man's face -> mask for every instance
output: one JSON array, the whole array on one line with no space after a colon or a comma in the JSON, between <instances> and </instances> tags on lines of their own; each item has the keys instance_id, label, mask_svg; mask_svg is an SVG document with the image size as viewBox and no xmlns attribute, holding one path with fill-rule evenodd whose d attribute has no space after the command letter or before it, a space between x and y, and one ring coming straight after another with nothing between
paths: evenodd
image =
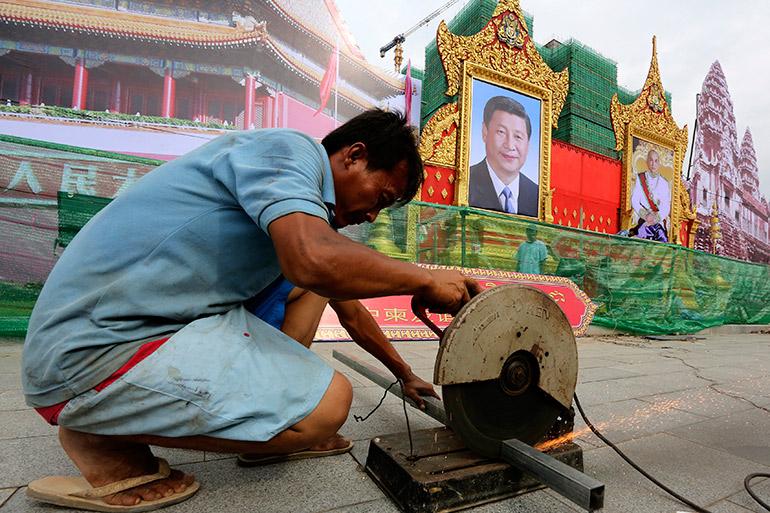
<instances>
[{"instance_id":1,"label":"man's face","mask_svg":"<svg viewBox=\"0 0 770 513\"><path fill-rule=\"evenodd\" d=\"M368 162L365 156L354 160L349 158L345 160L345 170L339 177L335 176L335 189L336 203L333 224L336 228L368 222L374 222L381 210L392 205L405 194L408 180L408 170L406 161L399 162L392 171L367 169Z\"/></svg>"},{"instance_id":2,"label":"man's face","mask_svg":"<svg viewBox=\"0 0 770 513\"><path fill-rule=\"evenodd\" d=\"M653 175L657 173L657 171L660 166L659 156L655 150L649 150L646 162L649 170Z\"/></svg>"},{"instance_id":3,"label":"man's face","mask_svg":"<svg viewBox=\"0 0 770 513\"><path fill-rule=\"evenodd\" d=\"M498 110L494 112L488 126L483 123L482 128L482 138L485 143L487 161L492 169L504 183L508 184L517 177L520 170L526 161L529 147L529 137L527 133L526 123L523 118L507 112Z\"/></svg>"}]
</instances>

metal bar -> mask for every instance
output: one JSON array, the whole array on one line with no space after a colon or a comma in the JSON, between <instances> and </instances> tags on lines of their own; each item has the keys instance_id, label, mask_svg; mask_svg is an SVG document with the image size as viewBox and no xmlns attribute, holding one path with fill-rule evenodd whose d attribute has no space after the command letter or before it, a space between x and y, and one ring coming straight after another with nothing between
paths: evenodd
<instances>
[{"instance_id":1,"label":"metal bar","mask_svg":"<svg viewBox=\"0 0 770 513\"><path fill-rule=\"evenodd\" d=\"M604 484L589 476L539 451L517 439L511 439L502 442L501 452L502 458L508 463L521 470L584 509L590 512L603 507L604 491Z\"/></svg>"},{"instance_id":2,"label":"metal bar","mask_svg":"<svg viewBox=\"0 0 770 513\"><path fill-rule=\"evenodd\" d=\"M383 388L387 389L393 383L394 378L386 373L350 355L333 349L332 357L336 359ZM445 411L441 402L435 398L430 396L422 396L425 406L425 410L420 410L446 426L447 422ZM397 397L403 398L401 387L392 387L388 390ZM406 402L415 408L419 409L411 399L407 397Z\"/></svg>"}]
</instances>

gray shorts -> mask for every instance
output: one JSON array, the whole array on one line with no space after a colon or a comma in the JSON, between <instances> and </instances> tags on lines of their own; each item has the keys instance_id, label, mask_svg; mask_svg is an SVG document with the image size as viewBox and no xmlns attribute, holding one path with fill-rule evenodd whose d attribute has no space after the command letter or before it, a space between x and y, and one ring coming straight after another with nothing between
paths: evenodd
<instances>
[{"instance_id":1,"label":"gray shorts","mask_svg":"<svg viewBox=\"0 0 770 513\"><path fill-rule=\"evenodd\" d=\"M248 441L266 441L303 419L316 408L330 384L334 370L311 351L250 313L242 306L226 313L194 321L172 336L154 352L101 391L92 390L69 401L58 416L58 424L74 430L105 435L145 434L172 437L203 435L225 439Z\"/></svg>"}]
</instances>

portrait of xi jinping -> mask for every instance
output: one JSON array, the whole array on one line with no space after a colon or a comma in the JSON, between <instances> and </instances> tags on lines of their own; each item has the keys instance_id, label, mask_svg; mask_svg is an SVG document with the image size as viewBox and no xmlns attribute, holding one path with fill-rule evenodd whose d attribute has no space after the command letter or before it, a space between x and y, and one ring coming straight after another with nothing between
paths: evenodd
<instances>
[{"instance_id":1,"label":"portrait of xi jinping","mask_svg":"<svg viewBox=\"0 0 770 513\"><path fill-rule=\"evenodd\" d=\"M533 133L533 125L529 115L523 104L508 95L496 95L488 99L484 105L480 132L484 150L484 157L469 168L468 202L470 206L526 216L538 217L539 186L536 181L526 176L522 169L527 164ZM535 169L535 179L537 179L539 141L534 139L535 161L529 167ZM472 124L472 130L478 132L477 124ZM470 156L473 160L474 151L472 147Z\"/></svg>"}]
</instances>

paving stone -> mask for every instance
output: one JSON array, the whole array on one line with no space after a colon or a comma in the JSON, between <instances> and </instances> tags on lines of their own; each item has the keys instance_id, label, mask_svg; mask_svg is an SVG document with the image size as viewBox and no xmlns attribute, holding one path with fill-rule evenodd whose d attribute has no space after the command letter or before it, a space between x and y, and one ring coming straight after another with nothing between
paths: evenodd
<instances>
[{"instance_id":1,"label":"paving stone","mask_svg":"<svg viewBox=\"0 0 770 513\"><path fill-rule=\"evenodd\" d=\"M714 385L713 388L728 395L745 399L759 406L763 405L770 396L770 392L768 389L768 380L765 378L757 378L759 379L744 380Z\"/></svg>"},{"instance_id":2,"label":"paving stone","mask_svg":"<svg viewBox=\"0 0 770 513\"><path fill-rule=\"evenodd\" d=\"M705 417L715 418L754 408L750 403L718 392L710 388L699 388L639 398L643 401L653 403L669 402L672 408L684 411Z\"/></svg>"},{"instance_id":3,"label":"paving stone","mask_svg":"<svg viewBox=\"0 0 770 513\"><path fill-rule=\"evenodd\" d=\"M698 375L703 378L720 384L748 380L753 380L756 378L767 378L768 390L770 390L770 377L768 377L768 372L743 366L739 367L735 366L721 366L698 370Z\"/></svg>"},{"instance_id":4,"label":"paving stone","mask_svg":"<svg viewBox=\"0 0 770 513\"><path fill-rule=\"evenodd\" d=\"M202 485L199 493L192 499L173 507L172 513L198 513L202 511L261 511L274 513L289 512L323 512L346 506L382 499L383 495L375 484L361 469L349 454L296 461L246 469L233 465L227 460L182 466L184 471L195 475Z\"/></svg>"},{"instance_id":5,"label":"paving stone","mask_svg":"<svg viewBox=\"0 0 770 513\"><path fill-rule=\"evenodd\" d=\"M0 440L0 488L16 486L24 486L36 479L50 475L70 475L79 476L80 472L69 459L59 443L58 436L39 436L9 440ZM172 467L183 464L203 461L203 453L189 450L153 447L154 454L167 460Z\"/></svg>"},{"instance_id":6,"label":"paving stone","mask_svg":"<svg viewBox=\"0 0 770 513\"><path fill-rule=\"evenodd\" d=\"M762 471L766 472L770 469L747 460L701 444L690 442L669 434L657 434L617 445L633 461L667 486L699 505L708 505L735 494L742 490L744 477L751 472ZM608 463L601 463L602 467L596 467L597 462L604 458L604 453L610 448L602 448L587 452L584 456L587 468L596 473L595 478L612 482L628 471L629 477L613 485L625 488L635 480L646 489L651 484L616 455L614 471ZM670 508L651 508L646 511L671 511ZM654 494L666 494L661 489ZM609 483L605 483L610 491Z\"/></svg>"},{"instance_id":7,"label":"paving stone","mask_svg":"<svg viewBox=\"0 0 770 513\"><path fill-rule=\"evenodd\" d=\"M770 451L766 442L770 426L769 413L724 394L740 395L770 410L770 361L767 357L769 335L709 336L700 341L652 341L634 337L597 338L587 337L578 340L581 382L577 391L591 421L603 426L607 435L621 440L620 447L637 462L678 491L692 493L691 499L717 513L762 512L743 488L743 479L749 472L770 471ZM233 455L166 449L154 450L178 468L195 474L204 486L196 498L166 510L172 513L208 511L343 512L397 513L398 509L363 471L371 437L396 433L407 435L402 404L391 394L367 422L355 423L352 414L365 415L378 403L384 390L330 357L334 349L343 350L384 369L376 360L351 342L314 344L312 350L348 376L355 389L351 416L340 431L357 442L350 454L284 463L251 469L238 468ZM27 501L25 485L34 479L52 474L78 475L58 443L55 427L48 426L34 411L24 406L20 390L21 343L6 345L0 339L0 512L58 513L62 509ZM575 424L578 442L583 448L587 472L607 485L604 513L671 512L690 510L645 480L589 431L578 417ZM569 513L581 510L550 490L543 490L471 509L478 513L508 512ZM430 381L437 342L398 342L396 348L419 375ZM412 430L438 426L437 422L412 408L408 409ZM756 480L754 488L770 498L770 480ZM725 382L712 388L712 380L697 378L696 374Z\"/></svg>"},{"instance_id":8,"label":"paving stone","mask_svg":"<svg viewBox=\"0 0 770 513\"><path fill-rule=\"evenodd\" d=\"M583 407L588 419L597 430L610 440L616 443L681 426L696 423L703 421L704 417L685 412L672 407L672 401L667 400L651 403L633 399L608 404ZM593 440L594 435L590 433L582 418L578 413L575 420L575 432L580 437L586 437L589 441Z\"/></svg>"},{"instance_id":9,"label":"paving stone","mask_svg":"<svg viewBox=\"0 0 770 513\"><path fill-rule=\"evenodd\" d=\"M80 475L79 471L69 459L59 443L57 435L0 440L0 488L4 488L25 486L33 480L52 475Z\"/></svg>"},{"instance_id":10,"label":"paving stone","mask_svg":"<svg viewBox=\"0 0 770 513\"><path fill-rule=\"evenodd\" d=\"M18 371L13 373L4 373L0 374L0 390L21 390L22 388L21 375Z\"/></svg>"},{"instance_id":11,"label":"paving stone","mask_svg":"<svg viewBox=\"0 0 770 513\"><path fill-rule=\"evenodd\" d=\"M6 488L4 489L0 489L0 509L6 501L17 491L17 488Z\"/></svg>"},{"instance_id":12,"label":"paving stone","mask_svg":"<svg viewBox=\"0 0 770 513\"><path fill-rule=\"evenodd\" d=\"M328 510L329 513L358 513L362 512L371 513L401 513L400 508L390 499L386 497L366 502L362 502Z\"/></svg>"},{"instance_id":13,"label":"paving stone","mask_svg":"<svg viewBox=\"0 0 770 513\"><path fill-rule=\"evenodd\" d=\"M22 352L20 350L16 350L7 346L0 346L0 374L20 373L20 360L19 356Z\"/></svg>"},{"instance_id":14,"label":"paving stone","mask_svg":"<svg viewBox=\"0 0 770 513\"><path fill-rule=\"evenodd\" d=\"M29 408L26 404L24 396L21 390L8 390L6 391L0 391L0 412L5 411L25 410Z\"/></svg>"},{"instance_id":15,"label":"paving stone","mask_svg":"<svg viewBox=\"0 0 770 513\"><path fill-rule=\"evenodd\" d=\"M352 408L345 423L339 431L339 433L353 440L369 439L375 436L394 433L403 433L407 437L407 426L402 405L395 396L390 396L380 408L365 421L361 422L355 422L353 415L364 416L371 412L371 408ZM411 407L407 406L410 430L417 430L443 426L438 421Z\"/></svg>"},{"instance_id":16,"label":"paving stone","mask_svg":"<svg viewBox=\"0 0 770 513\"><path fill-rule=\"evenodd\" d=\"M620 369L611 367L585 368L580 366L578 370L578 383L588 383L602 381L640 376L640 373Z\"/></svg>"},{"instance_id":17,"label":"paving stone","mask_svg":"<svg viewBox=\"0 0 770 513\"><path fill-rule=\"evenodd\" d=\"M580 345L578 345L578 353L579 369L583 370L594 369L599 369L610 366L617 363L611 360L606 359L606 358L589 356L589 357L584 356L585 351L581 349Z\"/></svg>"},{"instance_id":18,"label":"paving stone","mask_svg":"<svg viewBox=\"0 0 770 513\"><path fill-rule=\"evenodd\" d=\"M28 407L24 410L4 411L0 412L0 440L57 434L58 428L50 425L34 410Z\"/></svg>"},{"instance_id":19,"label":"paving stone","mask_svg":"<svg viewBox=\"0 0 770 513\"><path fill-rule=\"evenodd\" d=\"M765 470L755 470L755 472L770 472L770 446L768 442L768 433L770 433L770 416L764 410L752 409L723 417L668 430L673 435L744 458L758 463L765 466Z\"/></svg>"},{"instance_id":20,"label":"paving stone","mask_svg":"<svg viewBox=\"0 0 770 513\"><path fill-rule=\"evenodd\" d=\"M578 396L584 406L602 404L675 391L707 386L710 382L696 377L690 372L668 373L664 379L657 377L653 379L643 376L588 383L579 383L577 389Z\"/></svg>"},{"instance_id":21,"label":"paving stone","mask_svg":"<svg viewBox=\"0 0 770 513\"><path fill-rule=\"evenodd\" d=\"M760 513L767 513L767 511L744 489L740 492L728 498L729 502L753 512ZM770 479L759 477L751 480L750 485L753 493L766 503L770 505Z\"/></svg>"}]
</instances>

